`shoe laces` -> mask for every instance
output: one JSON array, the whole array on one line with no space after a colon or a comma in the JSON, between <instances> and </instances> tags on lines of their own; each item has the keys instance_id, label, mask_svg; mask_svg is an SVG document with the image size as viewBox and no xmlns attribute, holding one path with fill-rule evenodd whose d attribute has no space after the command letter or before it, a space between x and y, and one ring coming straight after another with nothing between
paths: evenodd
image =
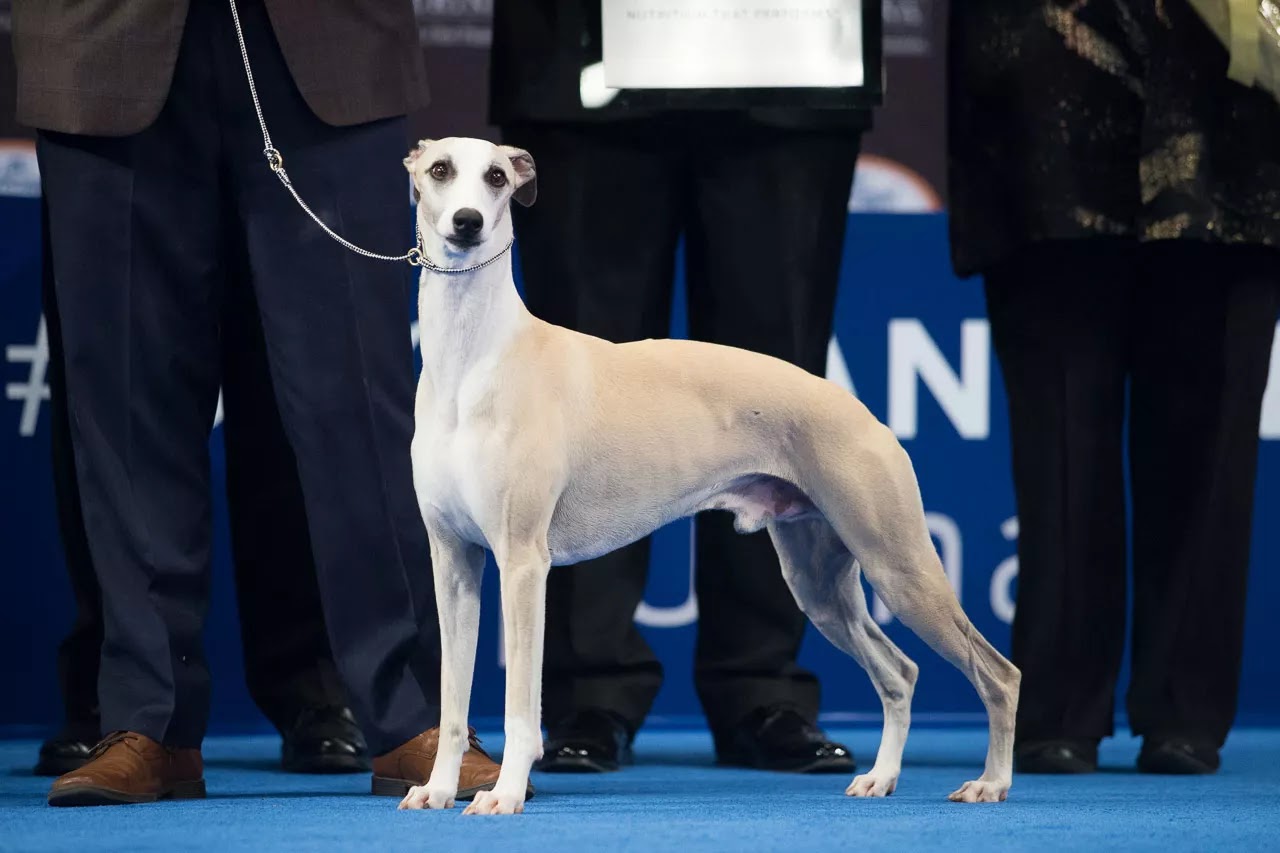
<instances>
[{"instance_id":1,"label":"shoe laces","mask_svg":"<svg viewBox=\"0 0 1280 853\"><path fill-rule=\"evenodd\" d=\"M477 736L476 731L473 727L468 727L468 740L470 748L491 759L491 757L481 745L481 739Z\"/></svg>"},{"instance_id":2,"label":"shoe laces","mask_svg":"<svg viewBox=\"0 0 1280 853\"><path fill-rule=\"evenodd\" d=\"M127 731L115 731L107 735L94 746L87 757L86 761L91 761L106 753L111 747L119 743L123 743L128 744L138 740L138 735Z\"/></svg>"}]
</instances>

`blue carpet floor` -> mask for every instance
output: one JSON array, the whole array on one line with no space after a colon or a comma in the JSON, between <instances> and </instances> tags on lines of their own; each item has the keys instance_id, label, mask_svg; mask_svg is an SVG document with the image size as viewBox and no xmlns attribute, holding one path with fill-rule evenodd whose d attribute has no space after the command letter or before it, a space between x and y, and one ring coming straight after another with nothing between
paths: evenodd
<instances>
[{"instance_id":1,"label":"blue carpet floor","mask_svg":"<svg viewBox=\"0 0 1280 853\"><path fill-rule=\"evenodd\" d=\"M844 777L802 777L714 768L708 736L690 732L642 733L637 745L638 764L607 776L535 776L538 793L525 815L512 818L463 818L460 812L398 812L394 800L368 796L368 776L305 777L276 771L277 740L266 737L218 737L205 742L209 800L113 808L52 809L43 803L48 781L29 774L37 743L0 740L0 850L31 851L363 850L492 851L678 850L682 851L943 850L950 852L1003 850L1280 850L1280 729L1237 730L1228 745L1220 775L1204 778L1158 778L1131 772L1137 743L1125 735L1103 745L1103 772L1086 778L1017 777L1009 801L1002 805L963 805L946 802L946 793L980 773L986 734L977 730L914 730L898 792L887 800L855 800L843 797ZM871 764L879 731L856 728L833 731L853 747L863 767Z\"/></svg>"}]
</instances>

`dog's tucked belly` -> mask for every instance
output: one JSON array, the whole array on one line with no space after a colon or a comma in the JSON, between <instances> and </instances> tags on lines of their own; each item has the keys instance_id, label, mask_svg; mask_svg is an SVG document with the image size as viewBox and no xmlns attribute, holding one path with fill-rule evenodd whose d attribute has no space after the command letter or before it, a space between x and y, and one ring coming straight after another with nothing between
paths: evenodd
<instances>
[{"instance_id":1,"label":"dog's tucked belly","mask_svg":"<svg viewBox=\"0 0 1280 853\"><path fill-rule=\"evenodd\" d=\"M741 533L757 532L770 520L789 521L812 515L818 511L799 488L787 481L764 474L750 474L688 494L676 496L664 503L654 502L639 506L625 500L601 500L569 495L557 507L547 536L552 565L568 565L601 556L640 539L669 522L705 510L725 510L735 514L735 527Z\"/></svg>"}]
</instances>

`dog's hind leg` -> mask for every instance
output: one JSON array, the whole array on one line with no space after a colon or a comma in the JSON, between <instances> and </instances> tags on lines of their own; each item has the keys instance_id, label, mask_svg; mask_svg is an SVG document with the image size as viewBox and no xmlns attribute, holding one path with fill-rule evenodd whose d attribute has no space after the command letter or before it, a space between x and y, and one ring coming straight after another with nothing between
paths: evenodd
<instances>
[{"instance_id":1,"label":"dog's hind leg","mask_svg":"<svg viewBox=\"0 0 1280 853\"><path fill-rule=\"evenodd\" d=\"M977 691L987 711L989 722L989 741L984 772L978 780L966 782L948 798L957 802L997 802L1005 800L1012 781L1012 754L1014 725L1021 673L981 635L964 613L947 580L932 543L927 542L928 554L919 546L915 559L895 560L883 554L863 555L862 565L873 587L892 612L937 652L961 671Z\"/></svg>"},{"instance_id":2,"label":"dog's hind leg","mask_svg":"<svg viewBox=\"0 0 1280 853\"><path fill-rule=\"evenodd\" d=\"M1012 782L1014 724L1021 673L974 628L947 580L924 518L924 507L909 456L888 428L864 418L858 433L841 433L837 421L819 423L812 436L812 453L800 459L799 483L859 562L867 579L891 611L930 647L962 672L981 698L992 733L987 746L987 765L980 779L966 783L949 797L959 803L990 803L1005 799Z\"/></svg>"},{"instance_id":3,"label":"dog's hind leg","mask_svg":"<svg viewBox=\"0 0 1280 853\"><path fill-rule=\"evenodd\" d=\"M946 578L943 568L926 530L922 513L919 537L921 541L905 549L860 548L859 556L870 583L893 613L931 647L963 673L977 691L987 711L989 722L989 743L984 772L978 780L967 782L948 798L958 802L1003 802L1011 785L1013 732L1021 673L983 638L963 611Z\"/></svg>"},{"instance_id":4,"label":"dog's hind leg","mask_svg":"<svg viewBox=\"0 0 1280 853\"><path fill-rule=\"evenodd\" d=\"M859 564L824 517L769 524L769 532L780 559L783 574L799 606L828 640L854 658L868 674L883 705L884 720L882 736L874 765L868 773L856 776L846 790L847 795L859 797L884 797L894 792L901 769L902 755L910 725L910 709L918 668L884 633L869 614L859 575Z\"/></svg>"},{"instance_id":5,"label":"dog's hind leg","mask_svg":"<svg viewBox=\"0 0 1280 853\"><path fill-rule=\"evenodd\" d=\"M425 785L412 787L400 804L401 809L452 808L457 794L462 756L469 747L468 713L479 629L481 583L484 563L484 549L461 540L449 531L427 521L441 640L441 715L437 753L430 778Z\"/></svg>"},{"instance_id":6,"label":"dog's hind leg","mask_svg":"<svg viewBox=\"0 0 1280 853\"><path fill-rule=\"evenodd\" d=\"M932 648L961 671L976 689L988 713L990 737L984 773L978 780L968 782L949 796L955 802L995 802L1004 800L1011 784L1013 733L1020 678L1020 672L984 639L967 617L948 582L928 531L918 486L907 454L885 429L888 440L861 455L855 468L832 467L820 473L827 498L818 505L838 505L847 509L839 517L828 515L841 538L856 554L869 581L890 610Z\"/></svg>"}]
</instances>

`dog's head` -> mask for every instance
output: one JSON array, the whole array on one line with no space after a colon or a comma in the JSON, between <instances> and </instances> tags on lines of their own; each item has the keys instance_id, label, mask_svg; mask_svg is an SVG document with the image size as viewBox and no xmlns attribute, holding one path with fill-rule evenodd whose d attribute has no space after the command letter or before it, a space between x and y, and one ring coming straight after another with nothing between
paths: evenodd
<instances>
[{"instance_id":1,"label":"dog's head","mask_svg":"<svg viewBox=\"0 0 1280 853\"><path fill-rule=\"evenodd\" d=\"M536 199L536 173L533 158L525 150L474 139L449 138L438 140L421 140L403 161L412 177L424 239L429 240L434 234L449 253L465 253L484 245L506 218L510 200L529 207Z\"/></svg>"}]
</instances>

